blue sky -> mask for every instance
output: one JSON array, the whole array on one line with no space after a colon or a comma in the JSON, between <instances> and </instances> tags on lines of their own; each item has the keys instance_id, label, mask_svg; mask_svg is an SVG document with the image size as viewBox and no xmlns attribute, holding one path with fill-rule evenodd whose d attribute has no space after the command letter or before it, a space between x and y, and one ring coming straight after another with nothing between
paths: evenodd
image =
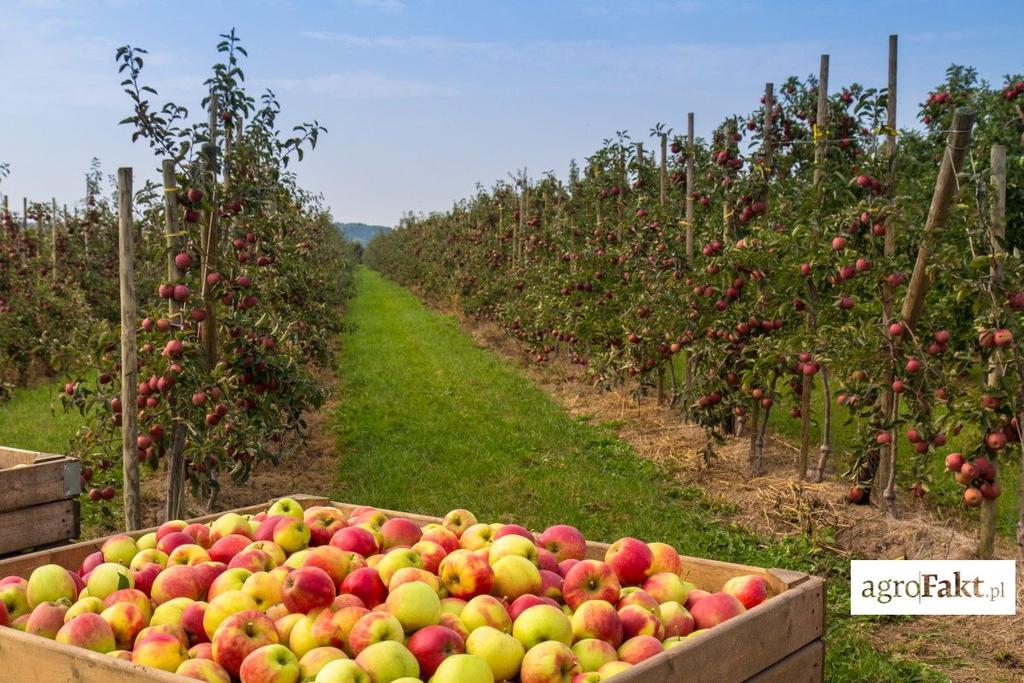
<instances>
[{"instance_id":1,"label":"blue sky","mask_svg":"<svg viewBox=\"0 0 1024 683\"><path fill-rule=\"evenodd\" d=\"M131 145L128 129L116 123L129 113L129 100L120 90L113 55L117 46L127 43L148 48L147 79L164 97L196 109L219 34L234 25L251 55L245 66L251 91L273 88L283 105L285 124L317 118L330 132L297 171L303 187L323 194L337 219L393 224L405 210L430 212L524 166L535 176L551 169L564 177L570 158L583 158L617 130L628 130L639 140L657 121L683 129L686 112L695 111L699 136L728 114L752 110L766 82L816 72L820 53L831 53L833 90L852 80L877 87L885 84L887 34L900 34L900 124L912 125L917 105L951 62L973 65L990 81L1024 69L1022 0L951 2L944 0L832 1L598 0L504 1L382 0L147 2L131 0L0 0L0 162L9 162L12 172L0 185L19 209L22 195L72 204L81 198L90 157L98 156L109 174L119 165L134 165L137 176L155 176L156 162L144 144Z\"/></svg>"}]
</instances>

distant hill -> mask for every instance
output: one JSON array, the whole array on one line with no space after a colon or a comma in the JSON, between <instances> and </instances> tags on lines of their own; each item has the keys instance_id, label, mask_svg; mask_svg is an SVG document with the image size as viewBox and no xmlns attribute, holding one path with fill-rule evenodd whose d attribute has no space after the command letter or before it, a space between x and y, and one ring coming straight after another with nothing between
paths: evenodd
<instances>
[{"instance_id":1,"label":"distant hill","mask_svg":"<svg viewBox=\"0 0 1024 683\"><path fill-rule=\"evenodd\" d=\"M349 239L365 246L370 240L379 233L393 230L390 227L378 225L371 225L363 223L339 223L335 222L336 227Z\"/></svg>"}]
</instances>

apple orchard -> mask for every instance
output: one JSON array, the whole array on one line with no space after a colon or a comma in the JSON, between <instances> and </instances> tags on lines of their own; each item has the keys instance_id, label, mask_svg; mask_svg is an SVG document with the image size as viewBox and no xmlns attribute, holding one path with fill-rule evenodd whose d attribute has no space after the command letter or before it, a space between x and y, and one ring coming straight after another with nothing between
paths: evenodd
<instances>
[{"instance_id":1,"label":"apple orchard","mask_svg":"<svg viewBox=\"0 0 1024 683\"><path fill-rule=\"evenodd\" d=\"M661 123L649 131L654 153L622 132L569 171L568 179L517 177L460 202L449 212L407 219L399 229L372 242L365 257L369 265L437 302L452 302L475 320L494 322L529 348L537 364L558 358L583 367L592 383L650 392L708 432L703 455L709 464L723 435L749 435L749 472L764 473L764 442L769 427L793 421L802 446L795 478L821 480L829 467L850 477L849 503L878 505L896 516L898 489L920 497L931 489L959 488L945 503L981 508L981 556L991 556L997 499L1022 480L1019 417L1024 405L1024 369L1020 349L1019 311L1024 310L1024 273L1020 253L1024 78L1018 75L993 88L968 67L954 66L918 109L919 129L895 130L895 40L893 36L889 88L850 85L827 90L828 58L824 55L819 76L769 84L753 112L724 120L707 140L676 132ZM851 423L849 440L834 443L836 423ZM1020 513L1016 540L1024 549L1024 507ZM811 450L812 419L821 439Z\"/></svg>"},{"instance_id":2,"label":"apple orchard","mask_svg":"<svg viewBox=\"0 0 1024 683\"><path fill-rule=\"evenodd\" d=\"M307 435L306 415L323 407L328 393L320 371L331 368L342 321L337 308L351 293L359 254L340 236L320 198L300 188L291 169L326 131L316 120L287 128L273 91L253 96L244 88L244 48L234 30L224 35L197 114L160 96L144 79L145 49L126 45L115 56L131 112L121 123L156 156L161 181L134 186L131 168L119 170L116 192L105 198L98 161L89 173L83 213L36 203L2 209L0 239L0 400L39 375L62 374L62 405L83 418L70 450L82 463L83 506L107 528L119 528L120 492L127 531L141 529L140 477L163 486L163 524L152 533L111 536L77 568L47 562L23 576L0 577L0 626L209 683L591 683L609 679L675 647L688 647L732 619L771 607L774 592L765 577L752 573L698 588L691 567L671 545L623 537L596 556L579 529L560 523L537 533L517 524L484 523L464 509L426 525L370 507L309 506L284 497L257 514L225 513L208 522L187 522L189 496L215 510L220 489L280 463ZM619 133L561 178L521 175L458 202L451 211L413 217L368 244L365 263L430 301L499 327L537 363L572 363L595 385L654 395L675 417L703 428L702 461L711 467L725 438L749 438L749 474L763 475L768 432L792 430L801 447L794 479L848 478L848 505L874 504L896 517L900 495L912 495L978 518L980 557L990 558L1008 500L1024 553L1021 428L1024 406L1023 307L1024 75L1009 75L996 87L956 64L917 109L919 127L896 130L895 36L888 85L829 87L827 55L817 76L788 79L751 95L751 113L727 118L706 139L659 123L642 139Z\"/></svg>"}]
</instances>

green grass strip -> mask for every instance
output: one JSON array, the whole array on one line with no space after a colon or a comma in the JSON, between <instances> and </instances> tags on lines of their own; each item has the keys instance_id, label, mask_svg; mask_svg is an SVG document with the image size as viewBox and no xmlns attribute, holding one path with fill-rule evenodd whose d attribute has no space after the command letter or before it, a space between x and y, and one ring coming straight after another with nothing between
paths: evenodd
<instances>
[{"instance_id":1,"label":"green grass strip","mask_svg":"<svg viewBox=\"0 0 1024 683\"><path fill-rule=\"evenodd\" d=\"M458 506L470 509L482 519L521 523L536 530L557 522L576 525L590 538L609 542L626 535L671 543L684 554L760 566L787 568L825 576L829 580L826 676L829 681L944 681L948 678L921 663L880 652L865 636L872 620L848 617L848 562L802 538L767 538L752 534L726 522L730 509L710 503L697 488L681 485L603 427L572 419L516 367L474 344L454 319L429 310L410 293L364 268L357 275L357 294L348 307L349 332L343 336L339 365L341 405L335 417L340 453L336 495L340 500L438 515Z\"/></svg>"}]
</instances>

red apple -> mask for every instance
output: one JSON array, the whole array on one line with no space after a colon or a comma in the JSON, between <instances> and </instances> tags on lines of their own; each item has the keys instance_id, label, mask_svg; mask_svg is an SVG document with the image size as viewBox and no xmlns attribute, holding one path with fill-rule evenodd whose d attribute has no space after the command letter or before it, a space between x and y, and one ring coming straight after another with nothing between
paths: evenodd
<instances>
[{"instance_id":1,"label":"red apple","mask_svg":"<svg viewBox=\"0 0 1024 683\"><path fill-rule=\"evenodd\" d=\"M213 659L232 675L237 676L243 661L252 652L265 645L275 644L279 642L279 635L272 620L257 610L246 610L227 617L217 628L211 641Z\"/></svg>"},{"instance_id":2,"label":"red apple","mask_svg":"<svg viewBox=\"0 0 1024 683\"><path fill-rule=\"evenodd\" d=\"M622 586L640 585L646 577L649 569L653 563L653 554L651 550L644 542L634 538L626 537L615 542L608 549L605 556L605 561L615 572Z\"/></svg>"},{"instance_id":3,"label":"red apple","mask_svg":"<svg viewBox=\"0 0 1024 683\"><path fill-rule=\"evenodd\" d=\"M744 612L745 608L741 602L731 594L723 592L717 592L709 595L697 601L690 610L697 629L706 629L715 626Z\"/></svg>"},{"instance_id":4,"label":"red apple","mask_svg":"<svg viewBox=\"0 0 1024 683\"><path fill-rule=\"evenodd\" d=\"M619 600L621 586L615 572L609 564L594 560L582 560L572 567L565 576L563 584L563 598L568 606L574 610L587 600L604 600L613 604Z\"/></svg>"},{"instance_id":5,"label":"red apple","mask_svg":"<svg viewBox=\"0 0 1024 683\"><path fill-rule=\"evenodd\" d=\"M567 525L556 525L548 528L537 537L537 545L544 548L553 553L559 562L568 559L581 560L585 558L586 548L586 542L582 533L574 527Z\"/></svg>"},{"instance_id":6,"label":"red apple","mask_svg":"<svg viewBox=\"0 0 1024 683\"><path fill-rule=\"evenodd\" d=\"M444 659L455 654L461 654L465 652L465 642L462 636L447 627L439 625L431 625L416 631L409 639L407 647L419 663L421 676L425 679L433 675Z\"/></svg>"},{"instance_id":7,"label":"red apple","mask_svg":"<svg viewBox=\"0 0 1024 683\"><path fill-rule=\"evenodd\" d=\"M291 613L308 613L314 609L327 607L331 605L336 595L335 583L329 575L324 570L314 566L305 566L291 572L286 576L281 589L282 601Z\"/></svg>"}]
</instances>

